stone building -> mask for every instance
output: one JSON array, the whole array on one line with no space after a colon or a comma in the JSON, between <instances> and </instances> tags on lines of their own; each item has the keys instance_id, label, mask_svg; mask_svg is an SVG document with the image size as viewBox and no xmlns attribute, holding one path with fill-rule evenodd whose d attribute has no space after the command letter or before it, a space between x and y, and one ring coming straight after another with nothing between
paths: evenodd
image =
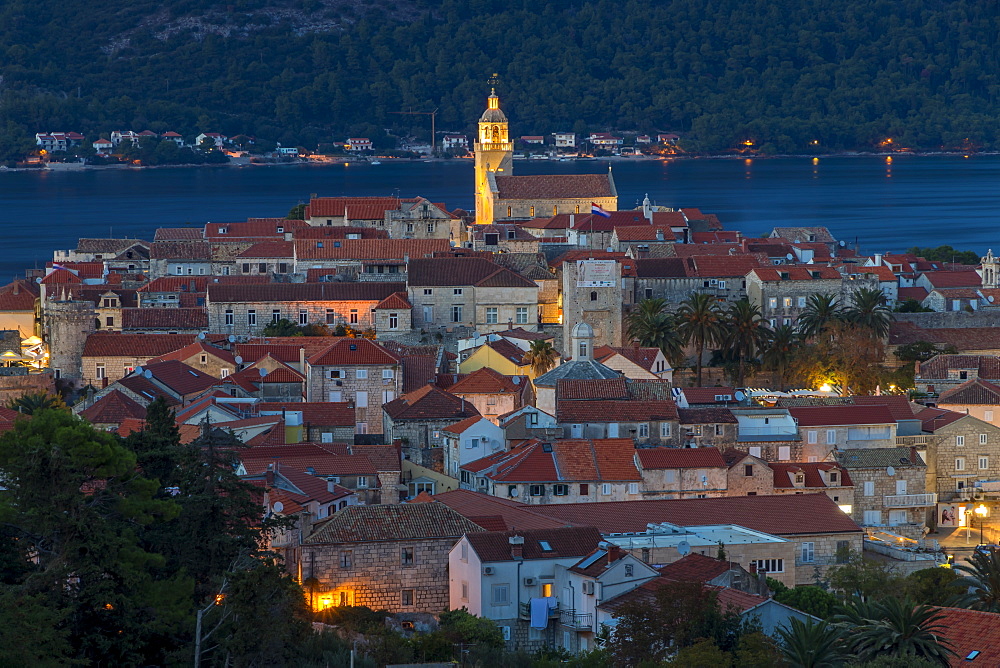
<instances>
[{"instance_id":1,"label":"stone building","mask_svg":"<svg viewBox=\"0 0 1000 668\"><path fill-rule=\"evenodd\" d=\"M90 335L94 332L96 312L92 303L87 301L67 300L49 300L44 303L44 338L48 345L50 353L49 367L53 369L55 378L64 378L76 381L85 378L83 358Z\"/></svg>"},{"instance_id":2,"label":"stone building","mask_svg":"<svg viewBox=\"0 0 1000 668\"><path fill-rule=\"evenodd\" d=\"M167 276L208 276L225 273L221 271L213 271L212 249L208 242L195 240L187 241L156 241L150 247L150 265L149 270L151 279Z\"/></svg>"},{"instance_id":3,"label":"stone building","mask_svg":"<svg viewBox=\"0 0 1000 668\"><path fill-rule=\"evenodd\" d=\"M137 334L95 333L86 337L86 341L82 352L82 376L85 381L99 387L112 383L131 373L135 368L145 365L151 361L179 350L191 344L193 336L178 334Z\"/></svg>"},{"instance_id":4,"label":"stone building","mask_svg":"<svg viewBox=\"0 0 1000 668\"><path fill-rule=\"evenodd\" d=\"M462 222L460 218L447 211L443 204L435 204L424 198L420 197L411 200L401 200L399 208L385 211L385 221L390 237L396 239L431 239L460 240L462 235Z\"/></svg>"},{"instance_id":5,"label":"stone building","mask_svg":"<svg viewBox=\"0 0 1000 668\"><path fill-rule=\"evenodd\" d=\"M933 408L927 408L916 415L923 420L923 429L926 434L927 491L936 493L940 502L966 501L974 498L976 485L982 481L1000 479L1000 428L969 415Z\"/></svg>"},{"instance_id":6,"label":"stone building","mask_svg":"<svg viewBox=\"0 0 1000 668\"><path fill-rule=\"evenodd\" d=\"M836 453L837 462L849 472L854 483L854 500L850 513L855 522L864 527L891 527L890 531L916 539L923 538L923 530L936 506L937 496L934 492L926 492L927 467L914 447L891 447L887 448L857 448Z\"/></svg>"},{"instance_id":7,"label":"stone building","mask_svg":"<svg viewBox=\"0 0 1000 668\"><path fill-rule=\"evenodd\" d=\"M401 291L392 294L381 301L372 309L374 320L374 325L378 339L392 339L402 337L412 333L412 306L408 300L406 292Z\"/></svg>"},{"instance_id":8,"label":"stone building","mask_svg":"<svg viewBox=\"0 0 1000 668\"><path fill-rule=\"evenodd\" d=\"M817 461L825 459L832 450L860 447L892 447L896 444L897 426L896 419L886 405L826 405L822 406L791 406L786 408L798 425L799 435L802 440L807 462L811 456Z\"/></svg>"},{"instance_id":9,"label":"stone building","mask_svg":"<svg viewBox=\"0 0 1000 668\"><path fill-rule=\"evenodd\" d=\"M571 346L563 351L563 358L573 357L570 361L564 362L533 380L537 407L547 413L555 416L557 402L556 389L558 382L564 380L589 380L610 379L622 377L618 372L598 362L593 359L594 341L594 329L584 321L573 325L570 335Z\"/></svg>"},{"instance_id":10,"label":"stone building","mask_svg":"<svg viewBox=\"0 0 1000 668\"><path fill-rule=\"evenodd\" d=\"M844 278L835 268L817 265L802 266L783 266L752 269L746 276L746 288L748 299L760 309L763 320L773 328L784 325L794 325L812 294L836 295L840 304L850 304L852 294L861 289L880 289L879 279L869 274L855 274Z\"/></svg>"},{"instance_id":11,"label":"stone building","mask_svg":"<svg viewBox=\"0 0 1000 668\"><path fill-rule=\"evenodd\" d=\"M293 243L289 241L261 241L236 255L235 260L236 273L245 276L254 275L265 276L290 274L293 267Z\"/></svg>"},{"instance_id":12,"label":"stone building","mask_svg":"<svg viewBox=\"0 0 1000 668\"><path fill-rule=\"evenodd\" d=\"M676 499L681 498L704 498L727 495L727 468L719 449L712 447L683 449L662 447L636 449L635 460L643 479L644 498Z\"/></svg>"},{"instance_id":13,"label":"stone building","mask_svg":"<svg viewBox=\"0 0 1000 668\"><path fill-rule=\"evenodd\" d=\"M853 506L855 487L848 471L835 461L817 462L769 463L773 476L773 494L792 494L825 493L832 501L845 510Z\"/></svg>"},{"instance_id":14,"label":"stone building","mask_svg":"<svg viewBox=\"0 0 1000 668\"><path fill-rule=\"evenodd\" d=\"M734 448L729 448L722 452L728 468L727 477L727 496L743 496L774 495L774 472L765 460Z\"/></svg>"},{"instance_id":15,"label":"stone building","mask_svg":"<svg viewBox=\"0 0 1000 668\"><path fill-rule=\"evenodd\" d=\"M426 385L418 389L405 394L383 406L383 432L387 441L400 440L407 459L440 471L443 466L443 453L437 459L433 454L434 450L439 453L444 443L444 429L466 418L478 415L476 408L470 403L432 385Z\"/></svg>"},{"instance_id":16,"label":"stone building","mask_svg":"<svg viewBox=\"0 0 1000 668\"><path fill-rule=\"evenodd\" d=\"M678 442L688 447L700 447L711 445L723 450L734 445L738 435L738 421L728 408L678 408L679 432Z\"/></svg>"},{"instance_id":17,"label":"stone building","mask_svg":"<svg viewBox=\"0 0 1000 668\"><path fill-rule=\"evenodd\" d=\"M403 373L400 358L376 343L366 339L344 338L308 358L306 363L307 401L353 402L356 413L356 434L370 433L375 434L382 432L382 406L391 402L401 393Z\"/></svg>"},{"instance_id":18,"label":"stone building","mask_svg":"<svg viewBox=\"0 0 1000 668\"><path fill-rule=\"evenodd\" d=\"M622 264L614 260L583 260L562 263L562 283L564 336L562 345L564 356L577 358L579 354L572 346L572 330L569 325L586 324L592 329L592 348L601 346L622 347L622 334L623 302L621 285L622 279Z\"/></svg>"},{"instance_id":19,"label":"stone building","mask_svg":"<svg viewBox=\"0 0 1000 668\"><path fill-rule=\"evenodd\" d=\"M915 375L915 389L928 395L933 398L960 386L971 380L982 379L989 381L1000 381L1000 357L989 355L973 355L939 354L929 360L917 364Z\"/></svg>"},{"instance_id":20,"label":"stone building","mask_svg":"<svg viewBox=\"0 0 1000 668\"><path fill-rule=\"evenodd\" d=\"M481 532L481 527L442 504L436 503L347 506L324 522L315 525L315 530L304 538L301 547L290 549L286 561L291 572L301 574L302 579L315 578L318 582L312 595L314 610L337 606L364 606L393 613L414 612L436 614L449 608L448 558L450 549L463 535Z\"/></svg>"},{"instance_id":21,"label":"stone building","mask_svg":"<svg viewBox=\"0 0 1000 668\"><path fill-rule=\"evenodd\" d=\"M482 367L447 388L450 393L472 404L480 414L490 420L496 425L499 421L499 416L512 412L527 404L533 403L533 393L528 377L520 375L506 376L488 367Z\"/></svg>"},{"instance_id":22,"label":"stone building","mask_svg":"<svg viewBox=\"0 0 1000 668\"><path fill-rule=\"evenodd\" d=\"M363 282L359 283L279 283L259 285L225 284L208 284L207 291L208 326L210 331L239 336L259 336L268 324L284 319L298 325L323 324L331 326L344 325L360 331L374 326L373 311L378 304L391 295L405 290L405 284L392 282Z\"/></svg>"}]
</instances>

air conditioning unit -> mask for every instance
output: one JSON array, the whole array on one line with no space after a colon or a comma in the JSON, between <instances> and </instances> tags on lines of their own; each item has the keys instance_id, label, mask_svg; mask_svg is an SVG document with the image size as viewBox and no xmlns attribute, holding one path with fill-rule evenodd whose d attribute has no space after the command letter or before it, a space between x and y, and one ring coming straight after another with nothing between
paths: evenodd
<instances>
[{"instance_id":1,"label":"air conditioning unit","mask_svg":"<svg viewBox=\"0 0 1000 668\"><path fill-rule=\"evenodd\" d=\"M595 591L595 585L594 581L589 580L582 583L582 590L583 594L593 595Z\"/></svg>"},{"instance_id":2,"label":"air conditioning unit","mask_svg":"<svg viewBox=\"0 0 1000 668\"><path fill-rule=\"evenodd\" d=\"M531 587L536 585L537 580L533 577L524 577L523 580L523 585L526 587Z\"/></svg>"},{"instance_id":3,"label":"air conditioning unit","mask_svg":"<svg viewBox=\"0 0 1000 668\"><path fill-rule=\"evenodd\" d=\"M709 285L712 286L717 286L718 284L718 280L716 279L710 279L709 281Z\"/></svg>"},{"instance_id":4,"label":"air conditioning unit","mask_svg":"<svg viewBox=\"0 0 1000 668\"><path fill-rule=\"evenodd\" d=\"M337 387L341 387L343 386L343 382L339 380L338 380L334 382Z\"/></svg>"},{"instance_id":5,"label":"air conditioning unit","mask_svg":"<svg viewBox=\"0 0 1000 668\"><path fill-rule=\"evenodd\" d=\"M490 576L495 574L495 567L491 566L485 566L483 569L483 575L486 576Z\"/></svg>"}]
</instances>

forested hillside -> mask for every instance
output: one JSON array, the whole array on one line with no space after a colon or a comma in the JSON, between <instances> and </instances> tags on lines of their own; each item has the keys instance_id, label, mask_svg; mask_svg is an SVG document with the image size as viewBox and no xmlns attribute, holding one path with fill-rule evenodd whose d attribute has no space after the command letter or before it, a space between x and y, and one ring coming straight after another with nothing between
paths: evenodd
<instances>
[{"instance_id":1,"label":"forested hillside","mask_svg":"<svg viewBox=\"0 0 1000 668\"><path fill-rule=\"evenodd\" d=\"M830 150L869 149L887 135L897 145L929 150L970 145L1000 149L1000 50L996 47L1000 18L993 3L961 0L226 0L8 0L0 4L0 158L16 150L37 131L77 130L90 136L121 128L248 134L288 144L313 145L349 134L375 136L385 128L429 135L427 117L390 114L399 110L439 111L437 129L467 132L483 107L489 74L500 73L500 94L516 134L574 130L680 131L694 150L724 150L748 138L770 151Z\"/></svg>"}]
</instances>

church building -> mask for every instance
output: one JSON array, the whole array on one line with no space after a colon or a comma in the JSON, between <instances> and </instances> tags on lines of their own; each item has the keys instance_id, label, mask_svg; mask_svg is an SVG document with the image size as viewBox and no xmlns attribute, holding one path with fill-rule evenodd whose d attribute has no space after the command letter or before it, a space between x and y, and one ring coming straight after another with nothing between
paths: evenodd
<instances>
[{"instance_id":1,"label":"church building","mask_svg":"<svg viewBox=\"0 0 1000 668\"><path fill-rule=\"evenodd\" d=\"M527 219L565 214L590 214L592 202L607 211L617 211L618 196L610 169L607 174L515 176L513 172L513 143L509 135L508 120L499 106L499 100L494 89L488 99L488 106L480 119L475 151L476 224L491 224L498 221Z\"/></svg>"}]
</instances>

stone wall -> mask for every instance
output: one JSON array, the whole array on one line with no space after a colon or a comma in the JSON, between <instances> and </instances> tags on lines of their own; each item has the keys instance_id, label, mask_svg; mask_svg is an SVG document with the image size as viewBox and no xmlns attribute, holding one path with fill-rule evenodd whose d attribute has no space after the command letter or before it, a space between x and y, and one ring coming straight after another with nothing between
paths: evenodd
<instances>
[{"instance_id":1,"label":"stone wall","mask_svg":"<svg viewBox=\"0 0 1000 668\"><path fill-rule=\"evenodd\" d=\"M727 496L733 496L770 495L774 493L773 472L763 459L748 456L728 470L727 479ZM751 467L751 475L747 475L746 466Z\"/></svg>"},{"instance_id":2,"label":"stone wall","mask_svg":"<svg viewBox=\"0 0 1000 668\"><path fill-rule=\"evenodd\" d=\"M234 303L230 302L212 302L208 304L209 331L241 336L248 335L261 335L265 327L276 319L284 319L296 324L350 325L353 329L365 329L373 327L372 310L379 301L373 300L357 300L353 301L290 301Z\"/></svg>"},{"instance_id":3,"label":"stone wall","mask_svg":"<svg viewBox=\"0 0 1000 668\"><path fill-rule=\"evenodd\" d=\"M383 433L382 405L389 402L399 395L402 381L402 370L399 364L382 366L378 365L346 366L316 366L308 365L308 384L307 399L312 402L335 401L354 401L356 414L356 424L364 423L364 428L357 428L356 433ZM362 406L358 399L358 392L367 392L367 406ZM340 372L339 377L331 379L330 374L333 369ZM358 378L358 370L367 372L367 378ZM391 372L391 378L383 378L384 372Z\"/></svg>"},{"instance_id":4,"label":"stone wall","mask_svg":"<svg viewBox=\"0 0 1000 668\"><path fill-rule=\"evenodd\" d=\"M939 328L994 327L1000 326L1000 308L991 308L973 312L963 312L907 313L894 313L897 322L909 322L926 329Z\"/></svg>"}]
</instances>

